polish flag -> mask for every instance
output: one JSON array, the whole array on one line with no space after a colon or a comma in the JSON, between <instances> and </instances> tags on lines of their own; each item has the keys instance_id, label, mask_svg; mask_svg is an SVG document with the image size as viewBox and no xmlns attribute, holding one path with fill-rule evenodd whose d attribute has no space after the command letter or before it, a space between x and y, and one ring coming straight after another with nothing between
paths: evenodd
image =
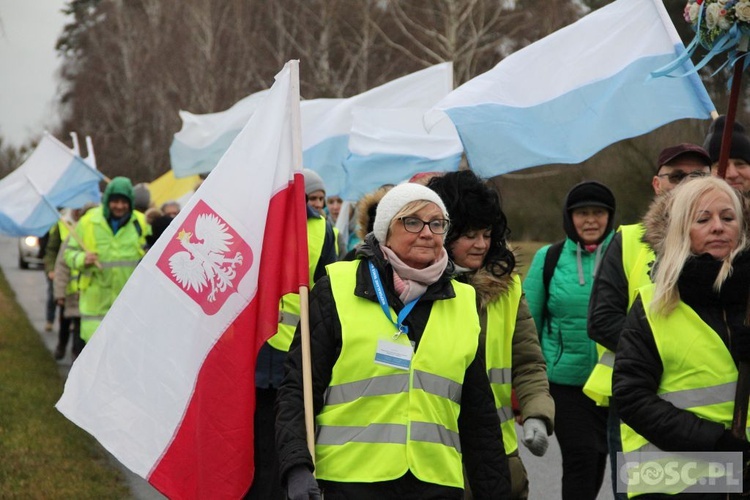
<instances>
[{"instance_id":1,"label":"polish flag","mask_svg":"<svg viewBox=\"0 0 750 500\"><path fill-rule=\"evenodd\" d=\"M73 365L57 408L69 419L95 437L114 457L170 498L240 498L253 480L253 417L255 406L254 374L257 353L262 344L277 331L279 297L307 284L306 217L303 179L300 172L298 61L290 61L277 76L274 86L208 178L143 259L79 358Z\"/></svg>"}]
</instances>

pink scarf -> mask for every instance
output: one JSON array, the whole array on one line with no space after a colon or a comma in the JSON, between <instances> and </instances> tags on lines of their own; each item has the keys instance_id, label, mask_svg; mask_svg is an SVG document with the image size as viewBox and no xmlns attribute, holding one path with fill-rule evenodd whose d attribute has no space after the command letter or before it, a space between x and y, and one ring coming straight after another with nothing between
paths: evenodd
<instances>
[{"instance_id":1,"label":"pink scarf","mask_svg":"<svg viewBox=\"0 0 750 500\"><path fill-rule=\"evenodd\" d=\"M404 305L405 304L422 295L428 286L436 282L442 275L448 263L448 258L447 253L443 247L439 256L434 263L423 269L415 269L405 264L390 248L380 245L380 248L386 258L390 263L394 272L394 287Z\"/></svg>"}]
</instances>

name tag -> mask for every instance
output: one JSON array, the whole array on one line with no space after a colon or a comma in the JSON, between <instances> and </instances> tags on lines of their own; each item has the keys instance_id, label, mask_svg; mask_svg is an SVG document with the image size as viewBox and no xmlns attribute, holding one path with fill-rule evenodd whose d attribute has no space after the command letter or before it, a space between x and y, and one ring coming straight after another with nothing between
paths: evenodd
<instances>
[{"instance_id":1,"label":"name tag","mask_svg":"<svg viewBox=\"0 0 750 500\"><path fill-rule=\"evenodd\" d=\"M411 345L405 345L384 340L379 340L375 358L375 363L407 371L409 370L413 352Z\"/></svg>"}]
</instances>

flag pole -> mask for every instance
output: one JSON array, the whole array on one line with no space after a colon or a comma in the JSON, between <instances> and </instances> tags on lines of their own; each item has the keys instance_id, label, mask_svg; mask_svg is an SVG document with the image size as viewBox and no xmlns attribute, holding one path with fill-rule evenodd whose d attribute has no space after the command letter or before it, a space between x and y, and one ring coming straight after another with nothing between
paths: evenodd
<instances>
[{"instance_id":1,"label":"flag pole","mask_svg":"<svg viewBox=\"0 0 750 500\"><path fill-rule=\"evenodd\" d=\"M744 70L744 61L742 55L735 60L730 96L722 138L717 173L718 177L725 178L731 147L732 135L741 87L742 74ZM745 431L748 414L748 400L750 396L750 363L741 361L738 367L738 376L735 395L732 425L732 432L735 437L747 441L747 436ZM747 54L750 37L743 35L738 45L738 54ZM750 301L747 306L745 324L750 323Z\"/></svg>"},{"instance_id":2,"label":"flag pole","mask_svg":"<svg viewBox=\"0 0 750 500\"><path fill-rule=\"evenodd\" d=\"M314 464L315 458L314 421L312 395L311 347L310 342L308 286L302 284L299 288L300 306L300 321L302 360L303 391L306 437L309 451ZM299 98L299 60L290 60L291 76L291 95L294 101L290 107L291 112L293 164L296 173L302 170L302 165L301 124ZM305 268L304 273L310 272Z\"/></svg>"},{"instance_id":3,"label":"flag pole","mask_svg":"<svg viewBox=\"0 0 750 500\"><path fill-rule=\"evenodd\" d=\"M732 133L733 131L741 86L742 75L744 67L744 60L738 59L734 66L730 96L722 138L717 172L717 176L723 179L725 178L731 146ZM742 52L746 52L748 47L748 36L743 36L740 43Z\"/></svg>"}]
</instances>

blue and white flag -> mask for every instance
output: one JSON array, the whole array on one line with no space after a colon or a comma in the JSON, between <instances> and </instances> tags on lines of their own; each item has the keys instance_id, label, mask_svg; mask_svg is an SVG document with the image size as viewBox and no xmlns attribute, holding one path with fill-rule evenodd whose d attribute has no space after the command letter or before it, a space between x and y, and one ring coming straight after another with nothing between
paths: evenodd
<instances>
[{"instance_id":1,"label":"blue and white flag","mask_svg":"<svg viewBox=\"0 0 750 500\"><path fill-rule=\"evenodd\" d=\"M645 133L674 120L686 118L708 118L715 108L697 74L684 78L651 78L649 74L675 60L685 49L660 0L617 0L570 25L507 57L491 70L465 83L436 105L425 119L428 128L447 114L456 126L471 166L479 175L489 177L533 166L556 163L579 163L610 144ZM684 70L692 69L692 63L687 60Z\"/></svg>"},{"instance_id":2,"label":"blue and white flag","mask_svg":"<svg viewBox=\"0 0 750 500\"><path fill-rule=\"evenodd\" d=\"M80 208L87 202L100 203L99 182L103 179L103 175L59 141L46 133L37 147L31 155L23 164L0 181L0 233L11 236L44 235L59 218L57 207Z\"/></svg>"},{"instance_id":3,"label":"blue and white flag","mask_svg":"<svg viewBox=\"0 0 750 500\"><path fill-rule=\"evenodd\" d=\"M170 149L170 157L174 176L179 178L199 174L208 173L214 168L229 146L253 114L259 104L267 94L269 90L264 90L248 96L239 101L227 110L219 112L206 114L194 114L180 109L179 114L183 124L180 131L175 134Z\"/></svg>"},{"instance_id":4,"label":"blue and white flag","mask_svg":"<svg viewBox=\"0 0 750 500\"><path fill-rule=\"evenodd\" d=\"M345 200L354 201L384 184L398 184L421 172L445 172L458 170L463 148L455 128L449 120L442 120L428 133L424 127L423 118L427 108L379 109L356 107L352 110L353 120L348 146L350 154L344 162L346 177L345 187L340 196Z\"/></svg>"},{"instance_id":5,"label":"blue and white flag","mask_svg":"<svg viewBox=\"0 0 750 500\"><path fill-rule=\"evenodd\" d=\"M355 107L384 108L401 108L405 107L430 108L447 95L453 89L452 63L446 62L424 69L397 79L347 99L318 99L301 102L303 157L304 166L313 170L320 174L326 187L327 195L336 195L342 192L345 180L344 161L349 153L349 136L353 121L352 111Z\"/></svg>"},{"instance_id":6,"label":"blue and white flag","mask_svg":"<svg viewBox=\"0 0 750 500\"><path fill-rule=\"evenodd\" d=\"M322 177L329 195L339 194L344 186L344 171L343 162L349 153L348 147L349 133L352 123L351 109L355 106L381 107L385 108L408 107L430 108L453 89L452 63L442 63L397 79L353 97L349 98L324 98L301 101L302 140L304 153L304 166L318 172ZM267 91L262 91L244 98L226 111L202 115L179 111L183 124L182 129L175 136L169 151L175 178L210 172L252 115L259 102Z\"/></svg>"}]
</instances>

